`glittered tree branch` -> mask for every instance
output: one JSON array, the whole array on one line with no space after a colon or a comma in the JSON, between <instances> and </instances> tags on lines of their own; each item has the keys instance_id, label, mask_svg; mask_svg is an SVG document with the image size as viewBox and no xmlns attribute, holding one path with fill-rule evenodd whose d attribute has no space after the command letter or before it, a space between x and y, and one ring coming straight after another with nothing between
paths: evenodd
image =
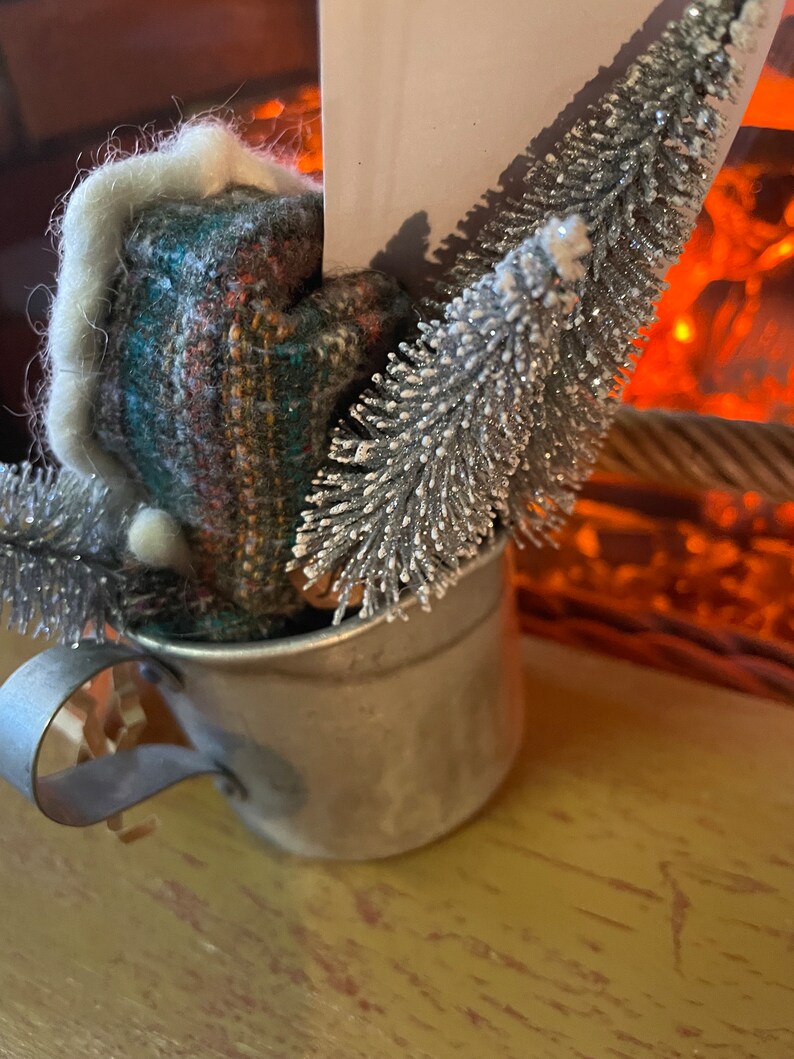
<instances>
[{"instance_id":1,"label":"glittered tree branch","mask_svg":"<svg viewBox=\"0 0 794 1059\"><path fill-rule=\"evenodd\" d=\"M543 380L559 357L560 321L568 318L576 299L570 286L584 274L581 259L591 248L582 221L552 219L446 307L444 321L422 326L419 340L391 356L384 376L375 376L372 389L351 409L349 421L333 438L330 464L321 477L295 548L296 557L311 560L305 571L310 580L336 568L340 618L356 585L364 584L362 611L367 616L383 606L392 612L406 588L426 603L431 592L441 593L459 566L491 532L496 514L505 514L510 480L535 424L532 409Z\"/></svg>"},{"instance_id":2,"label":"glittered tree branch","mask_svg":"<svg viewBox=\"0 0 794 1059\"><path fill-rule=\"evenodd\" d=\"M172 573L148 569L125 559L121 545L128 518L103 486L67 471L38 470L25 463L20 468L0 464L0 592L6 627L20 633L42 634L68 642L79 639L88 624L94 627L95 635L101 640L108 625L120 630L142 623L155 614L160 618L181 605L182 579Z\"/></svg>"},{"instance_id":3,"label":"glittered tree branch","mask_svg":"<svg viewBox=\"0 0 794 1059\"><path fill-rule=\"evenodd\" d=\"M512 485L509 520L519 535L540 542L557 528L574 504L576 492L591 470L617 408L615 398L636 362L665 284L662 276L677 259L690 235L713 173L715 156L725 123L717 104L733 97L743 72L733 52L749 49L766 6L758 0L699 0L688 7L568 133L551 153L528 168L525 196L486 225L478 239L464 251L440 288L440 296L452 297L552 214L577 212L586 220L594 248L586 275L577 288L580 297L572 327L562 336L559 360L544 382L534 413L537 426L521 460Z\"/></svg>"},{"instance_id":4,"label":"glittered tree branch","mask_svg":"<svg viewBox=\"0 0 794 1059\"><path fill-rule=\"evenodd\" d=\"M734 96L742 71L732 52L749 48L765 7L759 0L695 0L546 157L529 168L524 198L498 213L460 257L425 312L444 316L444 323L424 326L418 343L391 359L386 377L353 410L350 421L339 428L298 537L296 556L308 560L310 578L336 572L340 617L357 582L364 586L363 615L397 608L401 591L411 591L425 601L451 584L460 561L470 555L499 516L517 536L542 541L563 521L595 460L618 404L613 398L632 369L664 285L663 273L677 259L692 229L714 168L716 145L725 125L716 104ZM499 276L520 245L536 254L551 217L583 217L593 249L563 297L550 307L530 297L519 303L499 303ZM470 311L472 298L490 292L487 329ZM531 335L532 357L522 350L517 335ZM522 377L523 358L536 366Z\"/></svg>"}]
</instances>

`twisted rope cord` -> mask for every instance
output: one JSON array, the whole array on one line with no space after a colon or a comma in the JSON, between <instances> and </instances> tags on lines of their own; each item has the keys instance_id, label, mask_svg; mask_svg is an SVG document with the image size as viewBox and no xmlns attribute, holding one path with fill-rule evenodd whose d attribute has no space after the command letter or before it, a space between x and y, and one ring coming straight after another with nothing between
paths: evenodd
<instances>
[{"instance_id":1,"label":"twisted rope cord","mask_svg":"<svg viewBox=\"0 0 794 1059\"><path fill-rule=\"evenodd\" d=\"M794 651L729 630L706 630L679 619L655 614L629 615L610 607L564 592L551 601L534 591L529 580L518 574L517 585L524 631L664 670L680 673L737 690L794 704ZM602 470L700 491L708 489L759 493L776 504L794 500L794 427L785 424L730 420L690 413L661 410L640 411L623 404L608 435L598 466Z\"/></svg>"},{"instance_id":2,"label":"twisted rope cord","mask_svg":"<svg viewBox=\"0 0 794 1059\"><path fill-rule=\"evenodd\" d=\"M513 576L518 597L521 628L526 633L552 639L565 644L610 655L632 662L794 705L794 652L785 645L772 643L728 629L707 629L671 616L651 613L633 614L569 591L557 593L550 597L539 593L529 578L519 572Z\"/></svg>"},{"instance_id":3,"label":"twisted rope cord","mask_svg":"<svg viewBox=\"0 0 794 1059\"><path fill-rule=\"evenodd\" d=\"M730 420L691 413L660 410L639 411L627 405L622 405L609 434L598 465L601 470L647 479L679 487L690 487L698 490L713 489L743 492L755 491L777 504L794 500L794 428L786 424Z\"/></svg>"}]
</instances>

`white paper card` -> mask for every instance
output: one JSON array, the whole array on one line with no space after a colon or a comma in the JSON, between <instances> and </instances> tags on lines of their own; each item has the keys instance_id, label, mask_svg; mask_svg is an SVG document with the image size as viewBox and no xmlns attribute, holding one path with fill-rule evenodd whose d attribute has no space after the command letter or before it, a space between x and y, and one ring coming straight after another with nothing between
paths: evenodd
<instances>
[{"instance_id":1,"label":"white paper card","mask_svg":"<svg viewBox=\"0 0 794 1059\"><path fill-rule=\"evenodd\" d=\"M488 189L498 186L503 169L567 108L563 129L584 109L684 5L675 0L489 0L320 0L320 25L325 181L325 272L380 263L415 290L426 260ZM755 57L748 64L747 100L771 39L783 0L771 0L772 13ZM736 124L744 107L733 108Z\"/></svg>"}]
</instances>

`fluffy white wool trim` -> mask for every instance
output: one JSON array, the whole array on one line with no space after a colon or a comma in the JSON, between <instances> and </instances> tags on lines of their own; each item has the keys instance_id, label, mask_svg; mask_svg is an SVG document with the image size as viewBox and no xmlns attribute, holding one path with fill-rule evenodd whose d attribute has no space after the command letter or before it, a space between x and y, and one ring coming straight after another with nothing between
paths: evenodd
<instances>
[{"instance_id":1,"label":"fluffy white wool trim","mask_svg":"<svg viewBox=\"0 0 794 1059\"><path fill-rule=\"evenodd\" d=\"M105 341L103 326L113 276L119 263L124 230L140 207L159 200L205 198L231 185L251 186L278 194L296 194L316 186L310 180L246 145L229 127L218 121L203 119L185 124L152 151L110 161L93 171L71 193L62 221L58 284L50 318L47 352L51 376L45 421L50 448L63 465L83 475L96 474L109 485L128 493L132 488L122 466L100 446L94 434L93 409L97 393L99 364Z\"/></svg>"}]
</instances>

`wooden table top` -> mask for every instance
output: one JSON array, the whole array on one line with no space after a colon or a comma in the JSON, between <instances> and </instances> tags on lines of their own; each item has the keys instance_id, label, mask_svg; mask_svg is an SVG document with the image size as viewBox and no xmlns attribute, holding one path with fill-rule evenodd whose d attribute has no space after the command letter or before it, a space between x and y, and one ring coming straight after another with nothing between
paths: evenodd
<instances>
[{"instance_id":1,"label":"wooden table top","mask_svg":"<svg viewBox=\"0 0 794 1059\"><path fill-rule=\"evenodd\" d=\"M492 805L473 823L428 849L381 863L337 864L304 862L268 848L246 833L208 780L195 780L156 799L160 830L137 844L124 847L102 827L77 832L50 824L10 788L0 786L0 1055L5 1059L178 1059L394 1059L790 1059L794 1052L794 710L537 641L526 642L528 739L513 776ZM5 673L31 648L25 642L4 634L0 654Z\"/></svg>"}]
</instances>

